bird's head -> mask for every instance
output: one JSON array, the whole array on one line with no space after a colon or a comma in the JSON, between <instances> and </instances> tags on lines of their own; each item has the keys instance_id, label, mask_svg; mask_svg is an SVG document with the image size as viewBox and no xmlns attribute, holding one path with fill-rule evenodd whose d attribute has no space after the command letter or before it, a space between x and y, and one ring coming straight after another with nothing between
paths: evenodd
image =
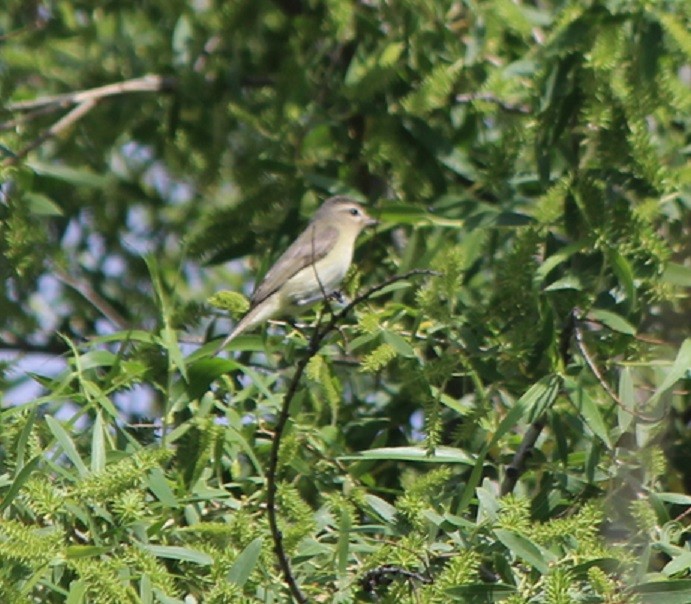
<instances>
[{"instance_id":1,"label":"bird's head","mask_svg":"<svg viewBox=\"0 0 691 604\"><path fill-rule=\"evenodd\" d=\"M314 216L314 220L322 220L343 229L354 230L357 234L366 227L378 224L378 221L368 215L364 208L358 203L349 197L343 196L336 196L330 198L323 203Z\"/></svg>"}]
</instances>

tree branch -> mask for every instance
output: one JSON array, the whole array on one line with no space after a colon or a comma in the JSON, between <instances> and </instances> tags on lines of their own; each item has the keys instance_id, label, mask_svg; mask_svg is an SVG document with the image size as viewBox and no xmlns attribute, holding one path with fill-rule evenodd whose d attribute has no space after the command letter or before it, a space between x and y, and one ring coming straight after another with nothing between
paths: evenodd
<instances>
[{"instance_id":1,"label":"tree branch","mask_svg":"<svg viewBox=\"0 0 691 604\"><path fill-rule=\"evenodd\" d=\"M531 454L535 444L545 425L542 416L530 425L523 438L519 447L514 455L511 462L506 468L506 473L500 489L500 495L504 496L512 492L518 480L525 468L525 463Z\"/></svg>"},{"instance_id":2,"label":"tree branch","mask_svg":"<svg viewBox=\"0 0 691 604\"><path fill-rule=\"evenodd\" d=\"M288 587L294 599L301 604L308 601L296 581L283 545L283 537L278 525L276 509L276 497L277 485L276 480L279 458L281 439L287 423L291 403L296 394L299 383L308 363L318 352L323 341L354 308L388 286L399 281L418 275L436 275L436 272L422 269L415 269L400 275L396 275L370 288L356 297L337 313L331 315L330 320L324 324L320 323L324 312L320 316L308 346L306 354L298 363L283 400L281 408L275 426L267 471L267 514L271 533L274 544L274 551Z\"/></svg>"},{"instance_id":3,"label":"tree branch","mask_svg":"<svg viewBox=\"0 0 691 604\"><path fill-rule=\"evenodd\" d=\"M169 92L175 89L177 81L173 78L150 74L142 77L89 89L57 95L50 95L31 100L21 101L8 104L4 109L14 112L31 110L48 105L58 105L64 107L75 104L80 104L86 101L97 100L112 96L135 92Z\"/></svg>"},{"instance_id":4,"label":"tree branch","mask_svg":"<svg viewBox=\"0 0 691 604\"><path fill-rule=\"evenodd\" d=\"M30 143L15 154L4 161L3 165L7 166L16 164L23 159L32 151L37 148L47 140L56 136L73 125L87 113L97 104L97 100L91 99L80 103L48 129L42 133Z\"/></svg>"},{"instance_id":5,"label":"tree branch","mask_svg":"<svg viewBox=\"0 0 691 604\"><path fill-rule=\"evenodd\" d=\"M58 280L75 290L80 294L89 302L109 321L120 330L133 329L129 322L107 301L88 283L70 275L66 272L59 269L55 269L55 275Z\"/></svg>"},{"instance_id":6,"label":"tree branch","mask_svg":"<svg viewBox=\"0 0 691 604\"><path fill-rule=\"evenodd\" d=\"M645 423L655 423L659 421L664 417L665 413L658 417L647 416L627 407L615 392L603 376L588 350L585 343L582 330L580 326L583 320L578 308L573 310L575 319L574 336L577 347L583 358L587 366L602 388L614 403L623 411L630 414Z\"/></svg>"},{"instance_id":7,"label":"tree branch","mask_svg":"<svg viewBox=\"0 0 691 604\"><path fill-rule=\"evenodd\" d=\"M72 126L92 109L104 98L117 95L135 92L146 92L169 91L175 88L175 79L156 75L148 75L143 77L90 89L58 95L45 96L36 99L7 104L6 109L13 112L29 112L22 118L14 119L0 124L0 131L11 129L22 121L28 121L50 112L75 105L70 111L18 152L5 160L2 165L6 166L15 165L23 159L32 151L49 139L55 137Z\"/></svg>"}]
</instances>

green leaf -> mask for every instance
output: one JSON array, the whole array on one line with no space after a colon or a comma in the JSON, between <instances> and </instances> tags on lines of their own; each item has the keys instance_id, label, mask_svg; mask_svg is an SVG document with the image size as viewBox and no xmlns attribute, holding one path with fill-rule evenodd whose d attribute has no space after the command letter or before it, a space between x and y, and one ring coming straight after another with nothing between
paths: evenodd
<instances>
[{"instance_id":1,"label":"green leaf","mask_svg":"<svg viewBox=\"0 0 691 604\"><path fill-rule=\"evenodd\" d=\"M74 168L56 163L49 164L40 162L29 162L27 165L39 175L48 177L65 182L76 187L105 188L111 181L110 177L97 174L87 169Z\"/></svg>"},{"instance_id":2,"label":"green leaf","mask_svg":"<svg viewBox=\"0 0 691 604\"><path fill-rule=\"evenodd\" d=\"M635 409L635 396L630 367L623 367L620 374L618 393L618 397L623 405L617 407L618 424L622 433L627 431L633 422L634 417L633 413Z\"/></svg>"},{"instance_id":3,"label":"green leaf","mask_svg":"<svg viewBox=\"0 0 691 604\"><path fill-rule=\"evenodd\" d=\"M524 536L509 530L503 529L495 529L494 532L497 537L514 555L523 560L538 570L541 574L547 574L549 571L549 564L557 558Z\"/></svg>"},{"instance_id":4,"label":"green leaf","mask_svg":"<svg viewBox=\"0 0 691 604\"><path fill-rule=\"evenodd\" d=\"M649 406L655 404L663 394L673 387L679 380L688 375L691 370L691 338L687 338L681 345L676 358L673 364L662 383L656 390L652 397L648 402Z\"/></svg>"},{"instance_id":5,"label":"green leaf","mask_svg":"<svg viewBox=\"0 0 691 604\"><path fill-rule=\"evenodd\" d=\"M553 282L543 289L546 292L569 290L579 291L583 290L583 285L579 276L575 275L568 275Z\"/></svg>"},{"instance_id":6,"label":"green leaf","mask_svg":"<svg viewBox=\"0 0 691 604\"><path fill-rule=\"evenodd\" d=\"M336 548L336 554L338 578L338 583L342 585L347 580L348 574L348 564L350 548L350 539L352 523L349 511L343 506L340 515L340 521L338 527L338 540Z\"/></svg>"},{"instance_id":7,"label":"green leaf","mask_svg":"<svg viewBox=\"0 0 691 604\"><path fill-rule=\"evenodd\" d=\"M153 468L148 474L146 480L148 486L159 501L165 506L171 508L176 508L179 504L179 503L174 493L171 489L161 469L159 468Z\"/></svg>"},{"instance_id":8,"label":"green leaf","mask_svg":"<svg viewBox=\"0 0 691 604\"><path fill-rule=\"evenodd\" d=\"M46 424L56 439L61 449L78 471L81 476L85 476L90 473L80 456L72 439L64 429L60 423L51 416L47 415L45 418Z\"/></svg>"},{"instance_id":9,"label":"green leaf","mask_svg":"<svg viewBox=\"0 0 691 604\"><path fill-rule=\"evenodd\" d=\"M686 574L691 568L691 551L683 551L678 555L674 557L669 561L662 570L663 575L670 576L677 575L681 573Z\"/></svg>"},{"instance_id":10,"label":"green leaf","mask_svg":"<svg viewBox=\"0 0 691 604\"><path fill-rule=\"evenodd\" d=\"M27 416L23 427L17 440L17 445L16 450L17 454L16 461L16 466L21 469L24 464L24 458L29 449L28 444L30 438L35 424L37 413L36 409L34 408L30 410Z\"/></svg>"},{"instance_id":11,"label":"green leaf","mask_svg":"<svg viewBox=\"0 0 691 604\"><path fill-rule=\"evenodd\" d=\"M248 544L246 548L238 555L233 564L226 577L228 581L236 584L242 586L247 582L259 559L261 552L263 539L260 536Z\"/></svg>"},{"instance_id":12,"label":"green leaf","mask_svg":"<svg viewBox=\"0 0 691 604\"><path fill-rule=\"evenodd\" d=\"M632 590L638 597L641 604L679 604L691 602L691 579L684 580L651 582L635 586Z\"/></svg>"},{"instance_id":13,"label":"green leaf","mask_svg":"<svg viewBox=\"0 0 691 604\"><path fill-rule=\"evenodd\" d=\"M161 558L177 560L183 562L189 562L203 566L207 566L213 564L214 560L212 556L206 553L184 547L146 544L138 543L138 547L156 556Z\"/></svg>"},{"instance_id":14,"label":"green leaf","mask_svg":"<svg viewBox=\"0 0 691 604\"><path fill-rule=\"evenodd\" d=\"M390 223L398 225L405 224L420 226L435 226L460 228L464 226L464 221L456 219L452 219L437 215L428 211L423 206L408 204L391 204L385 206L379 214L379 220L383 223Z\"/></svg>"},{"instance_id":15,"label":"green leaf","mask_svg":"<svg viewBox=\"0 0 691 604\"><path fill-rule=\"evenodd\" d=\"M66 548L65 554L67 559L76 559L94 557L100 556L113 550L112 546L79 545L71 545Z\"/></svg>"},{"instance_id":16,"label":"green leaf","mask_svg":"<svg viewBox=\"0 0 691 604\"><path fill-rule=\"evenodd\" d=\"M105 470L106 460L104 424L101 412L97 412L95 420L92 429L91 460L91 471L95 473Z\"/></svg>"},{"instance_id":17,"label":"green leaf","mask_svg":"<svg viewBox=\"0 0 691 604\"><path fill-rule=\"evenodd\" d=\"M416 356L413 348L404 338L395 332L387 331L383 331L382 334L384 341L393 347L396 352L400 355L407 358L413 358Z\"/></svg>"},{"instance_id":18,"label":"green leaf","mask_svg":"<svg viewBox=\"0 0 691 604\"><path fill-rule=\"evenodd\" d=\"M608 448L612 449L612 444L609 437L609 433L597 404L590 396L582 386L569 379L566 382L566 386L570 399L574 405L582 415L586 423L595 435L603 441Z\"/></svg>"},{"instance_id":19,"label":"green leaf","mask_svg":"<svg viewBox=\"0 0 691 604\"><path fill-rule=\"evenodd\" d=\"M42 216L63 216L63 211L55 202L45 195L33 192L28 192L24 194L24 201L27 203L27 207L32 214Z\"/></svg>"},{"instance_id":20,"label":"green leaf","mask_svg":"<svg viewBox=\"0 0 691 604\"><path fill-rule=\"evenodd\" d=\"M626 294L627 305L627 312L635 307L637 299L637 292L634 280L634 274L631 266L627 259L615 249L608 249L608 255L612 268Z\"/></svg>"},{"instance_id":21,"label":"green leaf","mask_svg":"<svg viewBox=\"0 0 691 604\"><path fill-rule=\"evenodd\" d=\"M82 604L86 601L85 599L88 588L87 582L79 580L74 580L69 583L69 591L64 604Z\"/></svg>"},{"instance_id":22,"label":"green leaf","mask_svg":"<svg viewBox=\"0 0 691 604\"><path fill-rule=\"evenodd\" d=\"M21 488L31 475L38 465L41 459L41 456L35 456L20 469L17 473L0 505L0 512L6 509L11 504Z\"/></svg>"},{"instance_id":23,"label":"green leaf","mask_svg":"<svg viewBox=\"0 0 691 604\"><path fill-rule=\"evenodd\" d=\"M668 503L676 505L683 505L691 507L691 495L681 494L683 493L666 492L662 492L656 494L659 499Z\"/></svg>"},{"instance_id":24,"label":"green leaf","mask_svg":"<svg viewBox=\"0 0 691 604\"><path fill-rule=\"evenodd\" d=\"M365 500L372 510L386 522L391 522L395 519L397 512L395 507L379 497L371 494L365 494Z\"/></svg>"},{"instance_id":25,"label":"green leaf","mask_svg":"<svg viewBox=\"0 0 691 604\"><path fill-rule=\"evenodd\" d=\"M564 247L544 260L544 261L538 268L535 273L535 280L536 284L541 285L544 281L555 268L570 258L575 253L581 250L584 246L584 242L578 242Z\"/></svg>"},{"instance_id":26,"label":"green leaf","mask_svg":"<svg viewBox=\"0 0 691 604\"><path fill-rule=\"evenodd\" d=\"M463 450L450 447L437 447L432 455L428 455L426 449L421 447L407 446L401 447L389 447L377 448L363 451L355 455L340 456L339 459L360 461L364 459L373 460L409 461L435 463L457 463L471 465L476 461Z\"/></svg>"},{"instance_id":27,"label":"green leaf","mask_svg":"<svg viewBox=\"0 0 691 604\"><path fill-rule=\"evenodd\" d=\"M670 283L674 285L685 287L691 287L691 267L672 262L669 262L666 266L661 280L664 282Z\"/></svg>"},{"instance_id":28,"label":"green leaf","mask_svg":"<svg viewBox=\"0 0 691 604\"><path fill-rule=\"evenodd\" d=\"M594 309L588 313L588 317L600 322L614 331L632 336L636 334L637 329L625 319L616 313L601 309Z\"/></svg>"},{"instance_id":29,"label":"green leaf","mask_svg":"<svg viewBox=\"0 0 691 604\"><path fill-rule=\"evenodd\" d=\"M515 405L521 407L525 406L528 415L527 422L533 422L540 418L553 403L562 385L562 380L560 376L553 374L542 378L527 391Z\"/></svg>"}]
</instances>

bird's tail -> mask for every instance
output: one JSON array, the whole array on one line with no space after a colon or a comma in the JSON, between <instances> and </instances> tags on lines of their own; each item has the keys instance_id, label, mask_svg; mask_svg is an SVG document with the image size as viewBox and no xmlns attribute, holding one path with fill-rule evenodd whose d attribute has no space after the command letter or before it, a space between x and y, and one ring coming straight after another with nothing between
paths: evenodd
<instances>
[{"instance_id":1,"label":"bird's tail","mask_svg":"<svg viewBox=\"0 0 691 604\"><path fill-rule=\"evenodd\" d=\"M250 309L237 324L217 349L216 354L225 348L231 341L244 332L260 324L273 317L277 310L274 306L276 301L269 297L256 306Z\"/></svg>"}]
</instances>

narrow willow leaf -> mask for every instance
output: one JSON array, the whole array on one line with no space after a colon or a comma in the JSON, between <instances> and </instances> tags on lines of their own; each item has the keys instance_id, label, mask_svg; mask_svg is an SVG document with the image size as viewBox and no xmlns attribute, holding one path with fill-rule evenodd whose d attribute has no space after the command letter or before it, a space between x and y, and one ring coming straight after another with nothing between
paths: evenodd
<instances>
[{"instance_id":1,"label":"narrow willow leaf","mask_svg":"<svg viewBox=\"0 0 691 604\"><path fill-rule=\"evenodd\" d=\"M339 583L342 586L347 579L348 575L349 548L350 544L351 524L352 524L349 512L346 508L342 508L340 516L339 533L336 553L337 555L337 564Z\"/></svg>"},{"instance_id":2,"label":"narrow willow leaf","mask_svg":"<svg viewBox=\"0 0 691 604\"><path fill-rule=\"evenodd\" d=\"M607 427L604 421L597 404L581 385L569 380L567 383L567 389L571 401L581 414L585 422L594 434L604 442L607 447L611 449L612 445Z\"/></svg>"},{"instance_id":3,"label":"narrow willow leaf","mask_svg":"<svg viewBox=\"0 0 691 604\"><path fill-rule=\"evenodd\" d=\"M668 503L678 505L682 505L691 507L691 496L686 494L670 492L664 492L662 493L658 493L656 494L659 499Z\"/></svg>"},{"instance_id":4,"label":"narrow willow leaf","mask_svg":"<svg viewBox=\"0 0 691 604\"><path fill-rule=\"evenodd\" d=\"M227 580L236 584L242 586L247 582L259 559L261 552L263 539L260 536L248 544L246 548L241 552L235 560L227 575Z\"/></svg>"},{"instance_id":5,"label":"narrow willow leaf","mask_svg":"<svg viewBox=\"0 0 691 604\"><path fill-rule=\"evenodd\" d=\"M365 500L372 510L386 522L392 522L398 512L395 507L379 497L371 494L365 494Z\"/></svg>"},{"instance_id":6,"label":"narrow willow leaf","mask_svg":"<svg viewBox=\"0 0 691 604\"><path fill-rule=\"evenodd\" d=\"M545 259L545 260L538 268L535 273L535 282L540 286L544 281L555 268L566 261L575 253L579 251L583 248L584 244L583 242L579 242L564 247L557 252Z\"/></svg>"},{"instance_id":7,"label":"narrow willow leaf","mask_svg":"<svg viewBox=\"0 0 691 604\"><path fill-rule=\"evenodd\" d=\"M518 402L527 406L528 415L527 420L532 423L540 418L552 404L556 398L562 385L562 380L560 376L553 374L544 377L531 387L521 398Z\"/></svg>"},{"instance_id":8,"label":"narrow willow leaf","mask_svg":"<svg viewBox=\"0 0 691 604\"><path fill-rule=\"evenodd\" d=\"M683 551L677 556L673 557L671 561L662 569L662 573L666 576L673 576L691 570L691 551Z\"/></svg>"},{"instance_id":9,"label":"narrow willow leaf","mask_svg":"<svg viewBox=\"0 0 691 604\"><path fill-rule=\"evenodd\" d=\"M194 563L203 566L207 566L213 564L214 560L212 556L206 553L188 548L177 546L172 546L145 544L137 544L140 548L158 557L163 558Z\"/></svg>"},{"instance_id":10,"label":"narrow willow leaf","mask_svg":"<svg viewBox=\"0 0 691 604\"><path fill-rule=\"evenodd\" d=\"M679 350L676 358L673 364L662 383L657 389L649 401L649 406L657 403L661 396L691 371L691 338L687 338L682 344Z\"/></svg>"},{"instance_id":11,"label":"narrow willow leaf","mask_svg":"<svg viewBox=\"0 0 691 604\"><path fill-rule=\"evenodd\" d=\"M33 161L27 164L35 173L68 183L80 187L105 188L112 180L111 178L98 174L86 169L77 169L55 163L46 163Z\"/></svg>"},{"instance_id":12,"label":"narrow willow leaf","mask_svg":"<svg viewBox=\"0 0 691 604\"><path fill-rule=\"evenodd\" d=\"M24 425L17 441L17 453L16 464L18 468L21 468L24 464L25 455L28 450L27 444L33 430L37 413L35 408L32 408L27 417Z\"/></svg>"},{"instance_id":13,"label":"narrow willow leaf","mask_svg":"<svg viewBox=\"0 0 691 604\"><path fill-rule=\"evenodd\" d=\"M179 503L174 493L168 484L168 483L163 472L160 468L153 468L148 474L146 481L150 490L155 496L164 506L172 508L178 507Z\"/></svg>"},{"instance_id":14,"label":"narrow willow leaf","mask_svg":"<svg viewBox=\"0 0 691 604\"><path fill-rule=\"evenodd\" d=\"M627 311L635 306L637 298L637 292L635 284L633 270L627 259L618 251L614 249L610 249L608 255L613 270L626 294L627 307Z\"/></svg>"},{"instance_id":15,"label":"narrow willow leaf","mask_svg":"<svg viewBox=\"0 0 691 604\"><path fill-rule=\"evenodd\" d=\"M674 285L685 287L691 287L691 267L688 267L681 264L671 262L666 265L666 267L661 279L664 282L670 283Z\"/></svg>"},{"instance_id":16,"label":"narrow willow leaf","mask_svg":"<svg viewBox=\"0 0 691 604\"><path fill-rule=\"evenodd\" d=\"M643 584L634 587L632 591L638 596L638 600L643 604L678 604L691 602L691 579L683 579L685 580L667 581L656 581Z\"/></svg>"},{"instance_id":17,"label":"narrow willow leaf","mask_svg":"<svg viewBox=\"0 0 691 604\"><path fill-rule=\"evenodd\" d=\"M89 471L78 453L75 445L71 438L58 421L51 416L46 416L45 420L48 427L53 434L62 450L78 471L81 476L89 475Z\"/></svg>"},{"instance_id":18,"label":"narrow willow leaf","mask_svg":"<svg viewBox=\"0 0 691 604\"><path fill-rule=\"evenodd\" d=\"M0 504L0 512L2 511L10 505L21 488L36 468L41 459L41 456L35 456L19 470L4 498Z\"/></svg>"},{"instance_id":19,"label":"narrow willow leaf","mask_svg":"<svg viewBox=\"0 0 691 604\"><path fill-rule=\"evenodd\" d=\"M69 585L69 591L65 600L65 604L81 604L86 601L85 598L87 592L88 586L86 582L77 580L72 580Z\"/></svg>"},{"instance_id":20,"label":"narrow willow leaf","mask_svg":"<svg viewBox=\"0 0 691 604\"><path fill-rule=\"evenodd\" d=\"M95 421L92 427L91 460L91 471L95 473L104 470L106 457L103 419L101 413L97 412Z\"/></svg>"},{"instance_id":21,"label":"narrow willow leaf","mask_svg":"<svg viewBox=\"0 0 691 604\"><path fill-rule=\"evenodd\" d=\"M635 408L635 399L633 383L630 368L625 366L621 372L619 382L618 393L618 397L624 407L618 406L617 411L619 427L622 433L627 432L633 421L634 417L632 413Z\"/></svg>"},{"instance_id":22,"label":"narrow willow leaf","mask_svg":"<svg viewBox=\"0 0 691 604\"><path fill-rule=\"evenodd\" d=\"M411 345L401 336L395 332L387 331L383 331L382 335L385 342L392 346L397 353L402 356L407 358L411 358L415 357L415 352Z\"/></svg>"},{"instance_id":23,"label":"narrow willow leaf","mask_svg":"<svg viewBox=\"0 0 691 604\"><path fill-rule=\"evenodd\" d=\"M80 545L75 545L73 546L67 546L65 554L67 559L73 559L86 558L100 556L109 552L114 548L110 546Z\"/></svg>"},{"instance_id":24,"label":"narrow willow leaf","mask_svg":"<svg viewBox=\"0 0 691 604\"><path fill-rule=\"evenodd\" d=\"M617 314L603 309L594 309L587 315L602 323L612 330L621 333L632 336L636 334L636 328L624 318Z\"/></svg>"},{"instance_id":25,"label":"narrow willow leaf","mask_svg":"<svg viewBox=\"0 0 691 604\"><path fill-rule=\"evenodd\" d=\"M554 561L554 557L524 536L509 530L503 529L495 529L494 532L498 539L503 544L519 558L523 560L538 570L541 574L547 574L549 570L549 563Z\"/></svg>"},{"instance_id":26,"label":"narrow willow leaf","mask_svg":"<svg viewBox=\"0 0 691 604\"><path fill-rule=\"evenodd\" d=\"M418 462L441 463L459 463L469 465L475 464L475 459L462 450L450 447L437 447L433 455L428 455L425 448L410 446L404 446L402 447L389 447L377 448L363 451L355 455L348 455L339 457L339 459L346 460L356 460L360 461L364 459L371 460L414 461Z\"/></svg>"},{"instance_id":27,"label":"narrow willow leaf","mask_svg":"<svg viewBox=\"0 0 691 604\"><path fill-rule=\"evenodd\" d=\"M65 215L61 207L55 202L44 194L32 192L28 192L24 194L24 201L26 202L28 210L34 215L47 216L60 216Z\"/></svg>"}]
</instances>

